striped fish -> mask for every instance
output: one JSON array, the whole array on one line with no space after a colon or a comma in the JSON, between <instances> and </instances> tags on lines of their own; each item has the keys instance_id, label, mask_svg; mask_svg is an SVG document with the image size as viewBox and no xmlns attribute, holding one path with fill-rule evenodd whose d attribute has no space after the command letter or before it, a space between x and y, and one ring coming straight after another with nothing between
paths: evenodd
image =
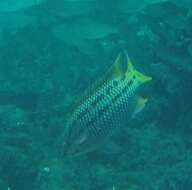
<instances>
[{"instance_id":1,"label":"striped fish","mask_svg":"<svg viewBox=\"0 0 192 190\"><path fill-rule=\"evenodd\" d=\"M122 65L123 62L120 53L117 57L113 65L103 78L97 82L97 83L94 87L90 88L76 105L69 118L68 119L62 138L64 141L64 149L65 155L69 155L73 156L83 154L94 150L106 140L112 133L115 129L121 127L123 121L129 119L129 114L131 120L131 114L135 113L135 109L138 109L138 106L141 107L145 104L140 105L142 101L144 104L146 101L146 98L143 102L136 94L137 89L143 84L151 80L152 78L141 73L134 68L132 63L127 54L125 52L127 67L125 72Z\"/></svg>"}]
</instances>

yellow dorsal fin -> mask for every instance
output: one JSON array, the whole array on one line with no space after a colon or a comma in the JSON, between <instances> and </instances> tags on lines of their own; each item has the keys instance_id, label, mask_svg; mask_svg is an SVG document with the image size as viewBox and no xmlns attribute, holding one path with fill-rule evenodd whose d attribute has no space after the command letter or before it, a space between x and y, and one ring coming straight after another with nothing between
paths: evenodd
<instances>
[{"instance_id":1,"label":"yellow dorsal fin","mask_svg":"<svg viewBox=\"0 0 192 190\"><path fill-rule=\"evenodd\" d=\"M126 50L125 53L127 64L127 69L126 73L128 73L134 71L134 67L132 63L131 59L130 59L128 54Z\"/></svg>"},{"instance_id":2,"label":"yellow dorsal fin","mask_svg":"<svg viewBox=\"0 0 192 190\"><path fill-rule=\"evenodd\" d=\"M121 76L123 74L123 70L122 63L121 54L119 53L111 69L112 71L111 75L112 73L112 77L116 77L114 78Z\"/></svg>"}]
</instances>

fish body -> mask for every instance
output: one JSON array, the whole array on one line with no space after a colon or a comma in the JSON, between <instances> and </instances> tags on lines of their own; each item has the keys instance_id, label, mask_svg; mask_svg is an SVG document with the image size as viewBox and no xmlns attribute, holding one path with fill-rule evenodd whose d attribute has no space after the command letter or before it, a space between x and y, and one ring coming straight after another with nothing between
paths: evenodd
<instances>
[{"instance_id":1,"label":"fish body","mask_svg":"<svg viewBox=\"0 0 192 190\"><path fill-rule=\"evenodd\" d=\"M151 77L144 75L136 70L135 69L132 64L126 52L127 64L127 69L124 73L122 66L122 62L121 55L118 56L114 64L108 73L99 81L97 83L96 88L95 86L86 92L82 99L77 104L75 108L71 114L69 118L62 137L64 141L64 150L65 154L70 155L77 155L89 152L93 150L105 141L107 137L111 135L114 130L121 127L124 120L128 118L129 114L133 113L135 108L139 109L138 108L137 97L135 94L139 86L146 82L151 80Z\"/></svg>"}]
</instances>

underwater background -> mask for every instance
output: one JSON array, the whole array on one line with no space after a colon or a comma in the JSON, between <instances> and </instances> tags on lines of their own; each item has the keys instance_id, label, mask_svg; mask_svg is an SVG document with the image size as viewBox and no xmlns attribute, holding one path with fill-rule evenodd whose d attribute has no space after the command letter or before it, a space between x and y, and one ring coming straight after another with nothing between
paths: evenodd
<instances>
[{"instance_id":1,"label":"underwater background","mask_svg":"<svg viewBox=\"0 0 192 190\"><path fill-rule=\"evenodd\" d=\"M0 0L0 155L0 190L192 190L192 106L192 4L192 0L68 0ZM118 53L127 50L136 68L150 75L153 79L145 90L149 100L144 110L127 126L115 132L108 147L101 147L93 152L73 158L65 158L60 151L61 147L60 136L64 128L71 106L75 100L90 84L94 82L108 70L113 63Z\"/></svg>"}]
</instances>

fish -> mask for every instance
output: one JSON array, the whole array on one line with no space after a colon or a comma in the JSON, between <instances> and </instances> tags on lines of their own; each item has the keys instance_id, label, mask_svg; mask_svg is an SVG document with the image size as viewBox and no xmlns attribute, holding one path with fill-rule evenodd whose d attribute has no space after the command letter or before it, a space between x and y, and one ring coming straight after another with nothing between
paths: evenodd
<instances>
[{"instance_id":1,"label":"fish","mask_svg":"<svg viewBox=\"0 0 192 190\"><path fill-rule=\"evenodd\" d=\"M86 40L95 40L107 37L107 36L118 33L118 29L115 27L96 19L90 18L77 18L79 19L74 19L72 23L71 22L67 22L60 24L53 28L53 32L55 35L55 36L64 41L72 41L74 37L75 38ZM64 36L67 35L67 37Z\"/></svg>"},{"instance_id":2,"label":"fish","mask_svg":"<svg viewBox=\"0 0 192 190\"><path fill-rule=\"evenodd\" d=\"M143 74L135 69L130 58L129 57L127 51L123 54L126 58L126 68L123 67L123 63L122 54L118 55L114 63L104 76L99 79L94 85L89 88L75 104L68 118L62 136L61 134L62 144L62 151L65 156L77 156L85 154L93 151L108 139L113 133L116 129L120 129L123 125L123 121L131 119L131 114L135 112L138 108L139 104L143 106L144 101L138 98L137 92L140 86L147 82L152 80L152 77Z\"/></svg>"},{"instance_id":3,"label":"fish","mask_svg":"<svg viewBox=\"0 0 192 190\"><path fill-rule=\"evenodd\" d=\"M114 26L112 26L99 20L100 19L88 18L79 18L77 19L73 19L73 22L66 22L57 25L52 28L53 35L58 39L65 43L67 45L71 47L75 47L82 52L86 54L92 54L92 53L98 45L98 43L102 41L106 38L112 35L117 35L118 33L118 28Z\"/></svg>"}]
</instances>

